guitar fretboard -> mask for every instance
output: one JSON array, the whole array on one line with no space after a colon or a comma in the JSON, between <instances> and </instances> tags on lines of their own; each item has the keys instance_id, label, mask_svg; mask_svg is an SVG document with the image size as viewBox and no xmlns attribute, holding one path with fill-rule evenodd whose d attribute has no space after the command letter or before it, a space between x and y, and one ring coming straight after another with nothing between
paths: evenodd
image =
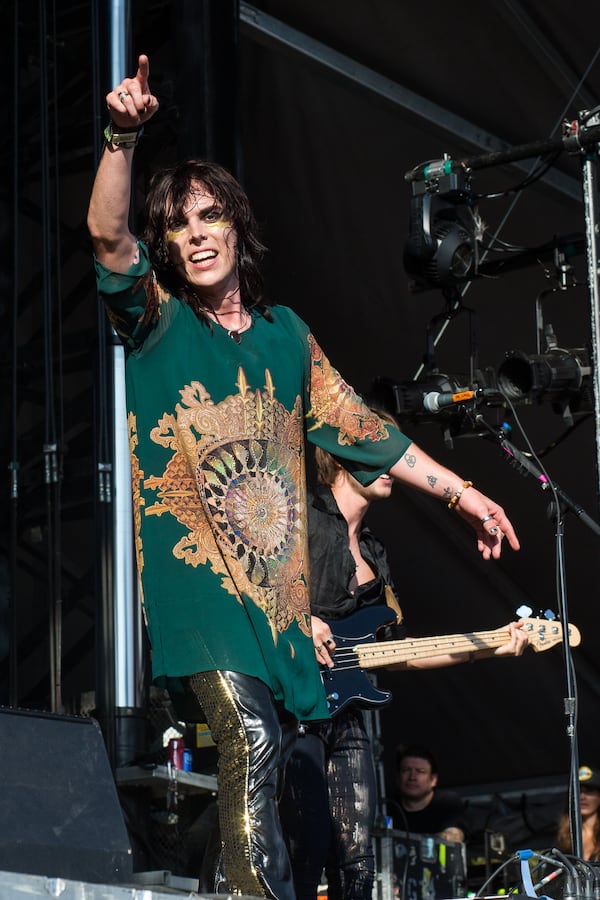
<instances>
[{"instance_id":1,"label":"guitar fretboard","mask_svg":"<svg viewBox=\"0 0 600 900\"><path fill-rule=\"evenodd\" d=\"M507 642L507 632L483 631L479 632L394 641L384 641L355 647L361 668L370 668L449 654L480 653L494 649Z\"/></svg>"}]
</instances>

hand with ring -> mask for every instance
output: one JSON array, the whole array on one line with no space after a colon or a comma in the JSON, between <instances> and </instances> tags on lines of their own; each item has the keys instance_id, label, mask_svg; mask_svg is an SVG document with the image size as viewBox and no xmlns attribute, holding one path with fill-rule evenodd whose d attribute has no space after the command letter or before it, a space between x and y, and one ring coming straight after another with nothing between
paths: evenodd
<instances>
[{"instance_id":1,"label":"hand with ring","mask_svg":"<svg viewBox=\"0 0 600 900\"><path fill-rule=\"evenodd\" d=\"M149 64L148 57L143 54L139 56L137 74L132 78L126 78L112 91L106 97L107 106L114 124L119 128L125 130L129 129L133 130L141 128L142 118L145 123L160 108L157 98L151 94L148 78L149 74Z\"/></svg>"},{"instance_id":2,"label":"hand with ring","mask_svg":"<svg viewBox=\"0 0 600 900\"><path fill-rule=\"evenodd\" d=\"M488 514L481 519L481 524L484 525L489 521L494 519L493 515ZM487 530L490 535L494 536L498 534L498 529L495 525Z\"/></svg>"},{"instance_id":3,"label":"hand with ring","mask_svg":"<svg viewBox=\"0 0 600 900\"><path fill-rule=\"evenodd\" d=\"M481 524L484 525L489 521L494 519L493 515L488 514L481 519ZM498 534L498 529L495 525L487 530L488 534L494 536Z\"/></svg>"},{"instance_id":4,"label":"hand with ring","mask_svg":"<svg viewBox=\"0 0 600 900\"><path fill-rule=\"evenodd\" d=\"M520 545L513 526L501 507L472 486L461 494L460 503L455 509L456 513L473 527L477 535L477 546L484 560L496 559L500 558L504 537L513 550L518 550Z\"/></svg>"},{"instance_id":5,"label":"hand with ring","mask_svg":"<svg viewBox=\"0 0 600 900\"><path fill-rule=\"evenodd\" d=\"M331 629L328 623L316 616L311 616L312 634L316 652L317 660L321 665L326 665L331 669L334 664L333 656L336 644L331 632Z\"/></svg>"}]
</instances>

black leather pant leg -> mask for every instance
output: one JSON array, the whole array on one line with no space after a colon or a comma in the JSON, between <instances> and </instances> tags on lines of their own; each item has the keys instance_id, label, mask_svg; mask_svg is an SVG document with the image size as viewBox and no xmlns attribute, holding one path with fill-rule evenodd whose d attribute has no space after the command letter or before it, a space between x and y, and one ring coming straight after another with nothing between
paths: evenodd
<instances>
[{"instance_id":1,"label":"black leather pant leg","mask_svg":"<svg viewBox=\"0 0 600 900\"><path fill-rule=\"evenodd\" d=\"M293 869L297 900L315 900L322 871L326 869L329 900L372 900L375 868L372 834L377 797L372 749L360 710L350 708L341 712L328 722L307 724L304 736L300 736L286 771L286 783L281 811Z\"/></svg>"},{"instance_id":2,"label":"black leather pant leg","mask_svg":"<svg viewBox=\"0 0 600 900\"><path fill-rule=\"evenodd\" d=\"M189 684L202 707L219 752L219 817L223 854L223 865L229 891L277 900L295 900L290 863L281 828L278 809L278 799L284 766L297 730L297 722L287 714L280 715L269 688L258 679L232 672L215 671L193 675L189 679Z\"/></svg>"},{"instance_id":3,"label":"black leather pant leg","mask_svg":"<svg viewBox=\"0 0 600 900\"><path fill-rule=\"evenodd\" d=\"M374 850L372 836L377 799L376 781L373 754L361 711L351 708L344 711L324 727L330 731L329 739L328 780L332 825L334 832L331 856L326 866L329 887L328 896L331 900L372 900L375 871Z\"/></svg>"},{"instance_id":4,"label":"black leather pant leg","mask_svg":"<svg viewBox=\"0 0 600 900\"><path fill-rule=\"evenodd\" d=\"M302 730L286 769L283 797L280 806L280 813L291 860L297 900L315 900L328 856L332 836L325 753L325 744L318 726Z\"/></svg>"}]
</instances>

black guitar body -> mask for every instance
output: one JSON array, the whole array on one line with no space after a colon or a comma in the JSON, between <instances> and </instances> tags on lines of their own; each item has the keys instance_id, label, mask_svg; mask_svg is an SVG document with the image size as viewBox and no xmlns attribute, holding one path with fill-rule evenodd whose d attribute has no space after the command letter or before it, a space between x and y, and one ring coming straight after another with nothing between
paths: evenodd
<instances>
[{"instance_id":1,"label":"black guitar body","mask_svg":"<svg viewBox=\"0 0 600 900\"><path fill-rule=\"evenodd\" d=\"M337 646L333 658L335 664L333 668L322 667L321 675L327 698L330 715L334 715L350 704L354 704L364 708L379 708L389 703L392 698L391 692L380 690L373 686L364 670L359 665L358 655L353 650L357 645L376 642L378 629L396 622L395 612L386 606L377 606L361 609L347 618L338 620L327 620Z\"/></svg>"}]
</instances>

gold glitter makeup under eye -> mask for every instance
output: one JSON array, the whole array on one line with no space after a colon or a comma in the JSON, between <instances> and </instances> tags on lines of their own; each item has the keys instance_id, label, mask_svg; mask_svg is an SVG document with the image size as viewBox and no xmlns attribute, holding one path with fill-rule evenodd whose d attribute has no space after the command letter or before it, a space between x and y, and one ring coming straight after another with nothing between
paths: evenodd
<instances>
[{"instance_id":1,"label":"gold glitter makeup under eye","mask_svg":"<svg viewBox=\"0 0 600 900\"><path fill-rule=\"evenodd\" d=\"M204 218L202 223L208 228L212 229L221 228L223 230L232 226L232 222L224 218L221 218L215 221L208 221ZM185 232L188 227L189 226L185 225L180 228L167 230L166 237L167 242L174 242Z\"/></svg>"},{"instance_id":2,"label":"gold glitter makeup under eye","mask_svg":"<svg viewBox=\"0 0 600 900\"><path fill-rule=\"evenodd\" d=\"M212 228L217 228L215 227L224 228L230 227L232 223L226 219L222 218L214 222L210 221L205 221L206 226Z\"/></svg>"}]
</instances>

